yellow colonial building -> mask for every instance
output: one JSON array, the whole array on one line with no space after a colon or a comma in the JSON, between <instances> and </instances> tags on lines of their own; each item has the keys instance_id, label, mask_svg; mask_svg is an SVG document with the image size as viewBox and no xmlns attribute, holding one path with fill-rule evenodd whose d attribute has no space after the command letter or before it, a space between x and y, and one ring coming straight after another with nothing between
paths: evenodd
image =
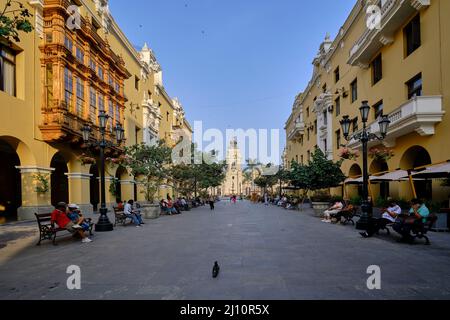
<instances>
[{"instance_id":1,"label":"yellow colonial building","mask_svg":"<svg viewBox=\"0 0 450 320\"><path fill-rule=\"evenodd\" d=\"M286 124L287 145L285 152L285 162L288 167L292 161L307 164L316 147L322 149L329 159L339 160L341 145L347 145L341 131L340 121L344 115L349 115L353 122L351 132L358 132L362 126L359 109L363 101L368 101L372 108L368 125L372 133L379 133L378 120L380 116L387 115L391 122L387 137L383 142L372 141L369 146L373 152L373 158L369 158L369 174L402 169L406 170L450 160L450 148L446 147L450 136L450 41L450 0L380 0L376 1L358 0L340 30L334 30L338 34L334 40L326 37L313 60L313 75L307 87L296 97L291 114ZM392 182L370 185L373 197L393 197L399 199L411 199L413 195L409 182ZM450 189L439 186L441 181L414 181L417 196L434 201L447 201ZM351 160L344 160L342 171L349 177L357 177L362 175L362 157ZM347 186L345 192L347 197L358 194L358 186ZM351 140L348 147L354 150L361 150L361 144ZM335 193L344 193L344 188L338 188Z\"/></svg>"},{"instance_id":2,"label":"yellow colonial building","mask_svg":"<svg viewBox=\"0 0 450 320\"><path fill-rule=\"evenodd\" d=\"M99 137L98 118L99 111L103 110L110 116L107 128L107 140L115 141L114 127L117 123L123 125L125 130L125 145L144 143L152 144L162 137L171 147L176 142L179 127L190 137L193 131L184 117L184 112L180 103L169 97L162 84L162 70L151 49L145 44L140 52L133 46L121 30L110 13L107 0L22 0L23 5L34 15L30 19L35 29L30 33L20 33L20 42L9 43L2 39L0 46L1 56L0 121L0 210L3 217L22 220L33 218L34 212L48 212L54 204L60 201L77 203L85 210L91 211L99 205L99 174L95 159L98 159L98 150L84 148L81 129L86 124L93 128L92 137ZM109 207L119 199L130 199L143 200L138 182L123 168L108 164L106 197ZM108 156L113 157L120 153L121 147L110 149ZM108 191L112 183L115 187L115 195ZM0 0L0 7L4 7L7 1Z\"/></svg>"}]
</instances>

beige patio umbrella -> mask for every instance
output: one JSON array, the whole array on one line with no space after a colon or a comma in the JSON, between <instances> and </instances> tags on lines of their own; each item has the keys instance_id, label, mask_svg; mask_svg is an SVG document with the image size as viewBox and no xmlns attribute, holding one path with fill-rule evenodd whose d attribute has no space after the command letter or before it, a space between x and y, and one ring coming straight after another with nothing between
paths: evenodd
<instances>
[{"instance_id":1,"label":"beige patio umbrella","mask_svg":"<svg viewBox=\"0 0 450 320\"><path fill-rule=\"evenodd\" d=\"M344 181L344 198L346 198L346 185L357 184L355 185L363 184L363 178L361 175L360 177L348 178ZM371 181L373 180L374 176L369 176L369 185L368 183L369 194L373 201L373 195L371 185Z\"/></svg>"},{"instance_id":2,"label":"beige patio umbrella","mask_svg":"<svg viewBox=\"0 0 450 320\"><path fill-rule=\"evenodd\" d=\"M386 182L397 181L399 182L408 180L410 184L411 189L414 198L417 198L417 195L411 170L405 170L397 169L397 170L385 173L381 175L375 176L372 181L375 182Z\"/></svg>"}]
</instances>

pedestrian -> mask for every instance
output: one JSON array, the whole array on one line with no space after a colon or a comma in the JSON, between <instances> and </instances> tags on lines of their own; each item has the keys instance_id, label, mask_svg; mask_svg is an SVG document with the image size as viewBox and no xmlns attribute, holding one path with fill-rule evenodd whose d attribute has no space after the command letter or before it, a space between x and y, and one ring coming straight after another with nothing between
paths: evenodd
<instances>
[{"instance_id":1,"label":"pedestrian","mask_svg":"<svg viewBox=\"0 0 450 320\"><path fill-rule=\"evenodd\" d=\"M215 210L215 202L214 197L210 196L209 195L208 200L210 207L211 211Z\"/></svg>"}]
</instances>

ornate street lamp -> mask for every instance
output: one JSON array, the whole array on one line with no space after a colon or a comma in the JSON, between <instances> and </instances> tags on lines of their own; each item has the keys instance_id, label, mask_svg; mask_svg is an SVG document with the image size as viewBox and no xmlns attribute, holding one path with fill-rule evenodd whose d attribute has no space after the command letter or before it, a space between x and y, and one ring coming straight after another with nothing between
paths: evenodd
<instances>
[{"instance_id":1,"label":"ornate street lamp","mask_svg":"<svg viewBox=\"0 0 450 320\"><path fill-rule=\"evenodd\" d=\"M124 139L124 131L123 127L118 123L115 128L116 138L116 145L110 142L105 140L106 126L107 122L110 117L102 109L98 117L99 121L99 126L101 137L100 141L90 142L90 136L92 129L86 124L82 129L82 133L83 139L85 143L91 146L98 146L100 149L100 163L101 185L101 201L100 216L98 221L95 227L96 232L104 232L113 230L113 224L109 220L107 215L108 209L106 208L105 183L105 149L117 146L120 146Z\"/></svg>"},{"instance_id":2,"label":"ornate street lamp","mask_svg":"<svg viewBox=\"0 0 450 320\"><path fill-rule=\"evenodd\" d=\"M350 135L350 126L352 122L348 116L343 116L343 118L340 122L344 137L347 141L358 140L362 142L363 156L363 199L361 207L362 213L360 220L357 222L356 227L359 230L367 230L369 219L371 219L372 213L372 205L368 198L369 179L368 170L368 142L375 140L383 141L386 136L391 122L387 116L382 117L379 122L380 136L370 132L367 128L367 123L370 111L370 107L367 101L363 101L360 109L363 125L362 131Z\"/></svg>"}]
</instances>

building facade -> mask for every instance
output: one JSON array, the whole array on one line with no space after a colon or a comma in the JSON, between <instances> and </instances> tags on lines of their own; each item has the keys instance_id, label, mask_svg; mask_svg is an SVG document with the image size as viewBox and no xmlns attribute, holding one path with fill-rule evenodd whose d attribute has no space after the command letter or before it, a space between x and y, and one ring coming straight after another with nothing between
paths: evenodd
<instances>
[{"instance_id":1,"label":"building facade","mask_svg":"<svg viewBox=\"0 0 450 320\"><path fill-rule=\"evenodd\" d=\"M313 60L313 75L307 87L296 97L291 114L286 124L287 145L285 155L287 167L293 161L305 164L310 160L315 148L320 148L330 159L339 160L342 145L346 145L353 150L361 150L361 145L356 141L345 142L340 125L343 115L348 115L353 119L352 132L358 132L362 126L359 109L363 101L368 101L372 107L368 125L372 133L379 132L377 120L382 115L388 115L391 123L388 135L383 142L372 141L369 147L374 153L369 164L369 173L373 174L400 169L411 169L425 165L437 163L450 159L450 149L442 147L450 135L450 75L450 22L446 18L450 13L450 2L443 0L409 0L405 1L383 0L374 1L358 0L334 40L327 36L319 48L317 55ZM373 197L391 197L399 199L411 199L413 193L407 181L371 185ZM448 189L441 187L439 181L415 181L418 197L436 201L448 201ZM343 161L342 170L349 178L362 176L362 157ZM332 191L350 197L358 194L358 187L347 186ZM380 24L372 25L370 18L373 8L378 8L381 19ZM386 157L376 151L388 151Z\"/></svg>"},{"instance_id":2,"label":"building facade","mask_svg":"<svg viewBox=\"0 0 450 320\"><path fill-rule=\"evenodd\" d=\"M239 148L237 139L232 139L227 150L226 163L226 174L225 179L221 187L219 188L218 195L224 196L241 195L244 191L243 187L244 181L242 166L242 159L241 152Z\"/></svg>"},{"instance_id":3,"label":"building facade","mask_svg":"<svg viewBox=\"0 0 450 320\"><path fill-rule=\"evenodd\" d=\"M171 135L176 129L173 107L162 83L162 70L151 49L145 44L140 52L130 42L116 23L109 10L107 0L30 0L22 3L32 14L33 29L32 33L20 33L20 42L10 44L1 40L2 64L7 64L7 68L2 68L0 98L0 159L3 170L0 174L0 209L6 218L23 220L33 218L35 212L47 212L59 201L78 203L84 210L93 211L99 206L98 149L85 147L82 140L81 128L88 123L93 129L92 138L99 138L98 115L101 110L108 113L107 140L115 141L114 125L121 124L125 128L125 146L143 143L153 144L162 136ZM143 200L138 181L124 168L108 163L106 173L107 184L106 199L109 206L119 199ZM115 157L122 151L121 147L109 149L107 157ZM178 119L184 119L184 112L178 111ZM0 0L0 6L4 7L6 0ZM166 123L166 111L170 114ZM172 146L174 142L168 141L168 145Z\"/></svg>"}]
</instances>

